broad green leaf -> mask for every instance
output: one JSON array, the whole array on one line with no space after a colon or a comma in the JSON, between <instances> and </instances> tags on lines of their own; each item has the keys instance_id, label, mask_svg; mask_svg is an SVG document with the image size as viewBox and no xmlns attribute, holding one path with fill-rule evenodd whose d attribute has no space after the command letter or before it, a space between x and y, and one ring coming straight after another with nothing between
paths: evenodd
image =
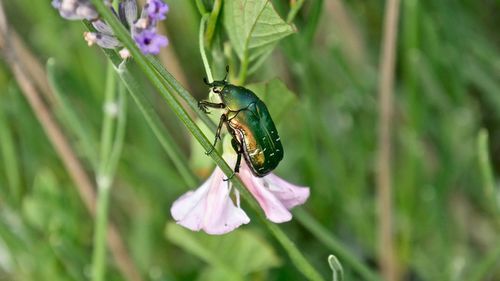
<instances>
[{"instance_id":1,"label":"broad green leaf","mask_svg":"<svg viewBox=\"0 0 500 281\"><path fill-rule=\"evenodd\" d=\"M273 119L276 123L280 122L286 112L297 100L297 98L295 94L287 88L285 84L278 78L275 78L267 82L257 83L246 85L247 88L251 90L265 103L268 108Z\"/></svg>"},{"instance_id":2,"label":"broad green leaf","mask_svg":"<svg viewBox=\"0 0 500 281\"><path fill-rule=\"evenodd\" d=\"M218 236L209 235L199 232L193 232L173 223L168 223L166 229L166 237L173 243L208 263L215 268L217 276L221 276L220 271L224 272L224 275L228 276L229 280L241 280L246 275L250 273L265 270L279 265L280 261L272 247L268 244L256 233L246 230L237 230L229 234Z\"/></svg>"},{"instance_id":3,"label":"broad green leaf","mask_svg":"<svg viewBox=\"0 0 500 281\"><path fill-rule=\"evenodd\" d=\"M224 24L231 42L240 60L248 59L251 62L270 53L278 41L294 32L294 27L282 20L275 10L270 0L232 0L224 2Z\"/></svg>"}]
</instances>

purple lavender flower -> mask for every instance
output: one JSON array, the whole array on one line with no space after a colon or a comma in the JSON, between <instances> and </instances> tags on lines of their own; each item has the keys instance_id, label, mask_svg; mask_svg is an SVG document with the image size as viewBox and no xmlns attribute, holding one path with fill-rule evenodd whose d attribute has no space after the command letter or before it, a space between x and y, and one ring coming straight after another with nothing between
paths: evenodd
<instances>
[{"instance_id":1,"label":"purple lavender flower","mask_svg":"<svg viewBox=\"0 0 500 281\"><path fill-rule=\"evenodd\" d=\"M168 45L168 41L167 37L157 34L154 30L146 29L138 33L133 37L142 52L145 54L157 54L160 52L160 48Z\"/></svg>"},{"instance_id":2,"label":"purple lavender flower","mask_svg":"<svg viewBox=\"0 0 500 281\"><path fill-rule=\"evenodd\" d=\"M166 18L166 14L169 10L169 9L168 5L161 0L149 0L147 4L145 6L145 10L147 11L147 15L154 21L164 20Z\"/></svg>"}]
</instances>

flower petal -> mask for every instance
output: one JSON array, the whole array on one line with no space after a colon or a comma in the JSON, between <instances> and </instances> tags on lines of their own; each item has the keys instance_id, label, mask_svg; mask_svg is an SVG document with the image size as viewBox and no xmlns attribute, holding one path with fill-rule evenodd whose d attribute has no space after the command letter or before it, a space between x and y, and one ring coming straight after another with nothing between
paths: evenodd
<instances>
[{"instance_id":1,"label":"flower petal","mask_svg":"<svg viewBox=\"0 0 500 281\"><path fill-rule=\"evenodd\" d=\"M104 21L99 19L92 22L93 27L99 32L105 34L109 35L113 35L113 31L111 27L104 22Z\"/></svg>"},{"instance_id":2,"label":"flower petal","mask_svg":"<svg viewBox=\"0 0 500 281\"><path fill-rule=\"evenodd\" d=\"M309 196L309 188L296 186L289 183L278 177L273 174L270 174L262 178L254 177L246 163L242 163L240 173L240 177L250 192L255 198L264 211L267 218L271 221L276 223L280 223L288 221L292 219L292 215L289 210L293 207L304 203Z\"/></svg>"},{"instance_id":3,"label":"flower petal","mask_svg":"<svg viewBox=\"0 0 500 281\"><path fill-rule=\"evenodd\" d=\"M176 220L178 224L195 231L203 230L209 234L223 234L231 231L243 224L247 224L250 220L244 211L234 204L230 197L230 191L228 187L228 183L223 181L224 173L217 167L214 172L201 187L194 191L188 192L175 201L171 209L172 217Z\"/></svg>"},{"instance_id":4,"label":"flower petal","mask_svg":"<svg viewBox=\"0 0 500 281\"><path fill-rule=\"evenodd\" d=\"M266 184L267 183L270 191L276 196L287 209L290 209L298 205L303 205L308 198L310 194L309 187L293 185L272 173L263 178Z\"/></svg>"},{"instance_id":5,"label":"flower petal","mask_svg":"<svg viewBox=\"0 0 500 281\"><path fill-rule=\"evenodd\" d=\"M127 23L129 27L131 27L138 16L137 5L136 1L134 0L123 0L119 5L119 16L122 21Z\"/></svg>"},{"instance_id":6,"label":"flower petal","mask_svg":"<svg viewBox=\"0 0 500 281\"><path fill-rule=\"evenodd\" d=\"M267 218L271 221L276 223L280 223L292 220L292 215L289 211L267 187L265 186L263 178L254 177L246 164L242 163L240 171L240 177L245 184L250 193L252 194L259 204L264 211Z\"/></svg>"}]
</instances>

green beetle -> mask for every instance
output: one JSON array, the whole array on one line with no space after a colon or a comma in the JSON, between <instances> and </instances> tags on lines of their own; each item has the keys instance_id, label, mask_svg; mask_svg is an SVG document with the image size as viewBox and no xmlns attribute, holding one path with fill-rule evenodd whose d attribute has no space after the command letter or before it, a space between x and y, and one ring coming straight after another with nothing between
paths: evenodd
<instances>
[{"instance_id":1,"label":"green beetle","mask_svg":"<svg viewBox=\"0 0 500 281\"><path fill-rule=\"evenodd\" d=\"M238 156L234 170L235 173L239 172L239 168L241 163L241 156L243 155L253 174L258 177L263 177L275 169L284 156L283 148L275 125L265 104L251 91L243 87L230 84L225 80L215 81L211 83L204 79L205 83L212 88L212 91L219 95L222 103L214 103L207 101L199 101L198 105L201 110L208 114L208 107L222 109L226 109L221 116L217 129L213 148L207 154L212 152L220 136L220 132L224 123L232 138L232 145Z\"/></svg>"}]
</instances>

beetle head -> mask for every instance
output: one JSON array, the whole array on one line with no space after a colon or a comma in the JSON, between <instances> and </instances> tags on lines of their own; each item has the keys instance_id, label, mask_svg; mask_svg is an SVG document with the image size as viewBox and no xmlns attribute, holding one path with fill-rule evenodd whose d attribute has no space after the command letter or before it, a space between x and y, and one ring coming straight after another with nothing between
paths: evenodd
<instances>
[{"instance_id":1,"label":"beetle head","mask_svg":"<svg viewBox=\"0 0 500 281\"><path fill-rule=\"evenodd\" d=\"M208 82L207 78L205 78L203 79L205 83L206 84L211 87L212 87L213 92L220 94L224 87L229 84L226 80L228 75L229 70L229 66L227 64L226 69L226 74L224 78L222 80L214 81L210 83Z\"/></svg>"}]
</instances>

